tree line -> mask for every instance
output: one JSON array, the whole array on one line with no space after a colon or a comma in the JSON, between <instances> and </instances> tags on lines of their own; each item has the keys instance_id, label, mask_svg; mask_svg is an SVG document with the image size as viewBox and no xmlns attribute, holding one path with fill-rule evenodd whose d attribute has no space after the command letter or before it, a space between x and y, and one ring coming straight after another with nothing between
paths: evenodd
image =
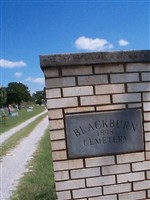
<instances>
[{"instance_id":1,"label":"tree line","mask_svg":"<svg viewBox=\"0 0 150 200\"><path fill-rule=\"evenodd\" d=\"M35 102L35 103L40 105L44 103L45 103L45 89L42 90L44 91L37 91L31 95L28 87L22 83L14 82L10 82L7 87L0 87L0 108L5 107L11 104L14 105L18 105L20 107L22 102Z\"/></svg>"}]
</instances>

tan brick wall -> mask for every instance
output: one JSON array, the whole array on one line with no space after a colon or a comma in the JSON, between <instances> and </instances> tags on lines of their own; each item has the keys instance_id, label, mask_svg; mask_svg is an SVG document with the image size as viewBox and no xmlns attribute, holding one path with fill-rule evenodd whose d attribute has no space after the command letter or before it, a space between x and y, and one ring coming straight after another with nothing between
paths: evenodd
<instances>
[{"instance_id":1,"label":"tan brick wall","mask_svg":"<svg viewBox=\"0 0 150 200\"><path fill-rule=\"evenodd\" d=\"M47 105L50 124L50 132L55 179L57 198L59 200L138 200L150 199L150 62L137 62L139 61L133 62L126 61L112 64L108 62L104 64L100 62L95 64L74 65L66 66L60 63L59 66L44 68L43 69L46 81L46 87ZM138 152L86 158L73 159L69 159L67 153L67 148L64 119L66 114L83 113L90 113L94 112L130 109L131 108L138 108L142 110L142 117L144 133L144 151Z\"/></svg>"}]
</instances>

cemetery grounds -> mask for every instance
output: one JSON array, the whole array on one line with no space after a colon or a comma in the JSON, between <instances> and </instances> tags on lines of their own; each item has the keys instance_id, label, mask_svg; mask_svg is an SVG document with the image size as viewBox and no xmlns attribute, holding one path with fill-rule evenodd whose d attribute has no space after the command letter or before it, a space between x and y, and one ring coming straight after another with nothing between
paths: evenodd
<instances>
[{"instance_id":1,"label":"cemetery grounds","mask_svg":"<svg viewBox=\"0 0 150 200\"><path fill-rule=\"evenodd\" d=\"M13 194L10 200L30 200L28 199L37 200L55 200L56 198L55 190L54 185L54 179L52 162L50 142L49 135L49 131L47 128L44 134L37 146L37 150L33 156L33 159L29 162L27 168L29 169L25 173L23 177L19 180L19 184ZM24 108L18 111L18 115L9 116L6 109L5 112L5 121L0 120L0 134L2 137L2 134L18 125L22 123L28 119L42 112L45 108L41 106L34 107L32 112L28 111ZM0 146L1 150L0 152L0 156L4 156L8 153L19 143L20 143L23 138L27 137L30 133L36 126L47 114L43 114L24 128L13 135L8 139ZM13 111L16 112L16 110Z\"/></svg>"}]
</instances>

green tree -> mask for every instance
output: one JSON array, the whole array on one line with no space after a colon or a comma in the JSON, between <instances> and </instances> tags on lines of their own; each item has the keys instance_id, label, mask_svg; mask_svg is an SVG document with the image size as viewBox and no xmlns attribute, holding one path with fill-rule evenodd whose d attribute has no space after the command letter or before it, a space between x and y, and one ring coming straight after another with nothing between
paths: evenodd
<instances>
[{"instance_id":1,"label":"green tree","mask_svg":"<svg viewBox=\"0 0 150 200\"><path fill-rule=\"evenodd\" d=\"M36 103L37 104L41 105L42 104L44 103L45 105L45 89L42 90L44 91L37 91L34 93L33 93L32 97Z\"/></svg>"},{"instance_id":2,"label":"green tree","mask_svg":"<svg viewBox=\"0 0 150 200\"><path fill-rule=\"evenodd\" d=\"M27 86L19 82L20 83L15 82L11 82L8 84L7 91L7 104L18 104L18 106L20 106L22 101L23 101L27 102L31 100L31 96L29 90Z\"/></svg>"},{"instance_id":3,"label":"green tree","mask_svg":"<svg viewBox=\"0 0 150 200\"><path fill-rule=\"evenodd\" d=\"M1 87L0 90L0 107L6 106L5 105L7 101L7 92L5 87Z\"/></svg>"}]
</instances>

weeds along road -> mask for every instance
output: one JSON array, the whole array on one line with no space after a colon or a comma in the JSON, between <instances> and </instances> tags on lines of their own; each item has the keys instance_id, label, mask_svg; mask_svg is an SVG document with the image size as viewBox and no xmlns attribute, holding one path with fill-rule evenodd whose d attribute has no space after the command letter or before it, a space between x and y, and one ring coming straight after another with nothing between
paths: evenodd
<instances>
[{"instance_id":1,"label":"weeds along road","mask_svg":"<svg viewBox=\"0 0 150 200\"><path fill-rule=\"evenodd\" d=\"M34 129L27 138L24 138L15 148L10 151L9 155L4 156L1 158L0 165L0 183L1 181L0 190L0 199L3 200L7 200L11 197L13 189L14 191L21 177L27 169L26 167L28 163L32 158L33 155L36 150L37 145L43 135L45 131L48 127L48 117L46 116Z\"/></svg>"},{"instance_id":2,"label":"weeds along road","mask_svg":"<svg viewBox=\"0 0 150 200\"><path fill-rule=\"evenodd\" d=\"M11 136L17 132L18 131L25 127L30 123L32 122L40 116L48 112L47 111L46 109L45 111L44 111L37 115L27 120L21 124L4 133L0 136L0 141L1 139L0 144L1 144Z\"/></svg>"}]
</instances>

